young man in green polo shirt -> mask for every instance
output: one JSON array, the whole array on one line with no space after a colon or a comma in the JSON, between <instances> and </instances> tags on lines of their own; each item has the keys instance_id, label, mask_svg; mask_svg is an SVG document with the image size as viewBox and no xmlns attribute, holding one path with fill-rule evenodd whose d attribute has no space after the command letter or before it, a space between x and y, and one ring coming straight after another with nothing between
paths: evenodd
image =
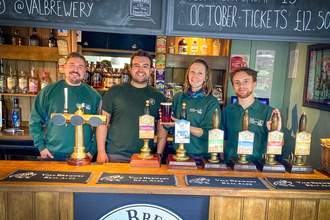
<instances>
[{"instance_id":1,"label":"young man in green polo shirt","mask_svg":"<svg viewBox=\"0 0 330 220\"><path fill-rule=\"evenodd\" d=\"M255 135L254 140L254 144L253 155L246 157L252 161L262 157L262 154L266 152L268 133L270 131L272 114L277 113L278 115L278 125L277 130L280 131L282 126L280 114L278 110L266 105L260 103L258 99L253 96L253 90L257 84L257 71L244 67L236 70L230 73L230 77L234 91L238 97L238 101L236 103L229 105L223 110L221 120L220 129L224 130L224 138L226 141L224 156L227 163L230 157L237 157L238 134L242 129L242 122L245 111L247 108L250 118L249 131L254 132Z\"/></svg>"}]
</instances>

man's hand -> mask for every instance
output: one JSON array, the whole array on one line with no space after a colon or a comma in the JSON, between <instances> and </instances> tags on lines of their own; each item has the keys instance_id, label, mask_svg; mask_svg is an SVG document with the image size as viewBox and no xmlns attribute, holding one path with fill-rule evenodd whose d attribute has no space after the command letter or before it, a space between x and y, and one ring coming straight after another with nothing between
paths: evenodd
<instances>
[{"instance_id":1,"label":"man's hand","mask_svg":"<svg viewBox=\"0 0 330 220\"><path fill-rule=\"evenodd\" d=\"M40 152L41 158L48 158L48 156L53 159L54 157L49 151L46 147L45 149Z\"/></svg>"},{"instance_id":2,"label":"man's hand","mask_svg":"<svg viewBox=\"0 0 330 220\"><path fill-rule=\"evenodd\" d=\"M273 111L269 121L267 121L266 125L268 130L270 131L271 130L272 118L274 114L277 114L278 118L278 121L277 130L280 131L282 126L282 122L280 112L279 113L278 109L277 109L273 110Z\"/></svg>"},{"instance_id":3,"label":"man's hand","mask_svg":"<svg viewBox=\"0 0 330 220\"><path fill-rule=\"evenodd\" d=\"M99 152L97 156L97 162L100 163L108 163L109 161L108 157L106 153L103 153Z\"/></svg>"},{"instance_id":4,"label":"man's hand","mask_svg":"<svg viewBox=\"0 0 330 220\"><path fill-rule=\"evenodd\" d=\"M86 153L90 160L92 161L93 157L93 155L92 155L88 152Z\"/></svg>"}]
</instances>

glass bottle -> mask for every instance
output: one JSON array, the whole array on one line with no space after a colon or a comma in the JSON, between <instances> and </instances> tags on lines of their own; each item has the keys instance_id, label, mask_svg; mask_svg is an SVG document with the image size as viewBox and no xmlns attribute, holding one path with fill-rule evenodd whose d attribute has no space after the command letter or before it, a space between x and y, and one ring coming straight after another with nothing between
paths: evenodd
<instances>
[{"instance_id":1,"label":"glass bottle","mask_svg":"<svg viewBox=\"0 0 330 220\"><path fill-rule=\"evenodd\" d=\"M115 74L115 80L114 84L120 84L121 79L121 75L119 74L121 74L121 70L118 68Z\"/></svg>"},{"instance_id":2,"label":"glass bottle","mask_svg":"<svg viewBox=\"0 0 330 220\"><path fill-rule=\"evenodd\" d=\"M174 54L175 52L175 48L173 44L174 43L171 43L168 49L168 53L170 54Z\"/></svg>"},{"instance_id":3,"label":"glass bottle","mask_svg":"<svg viewBox=\"0 0 330 220\"><path fill-rule=\"evenodd\" d=\"M4 93L7 92L7 80L5 75L3 71L3 61L4 60L0 59L0 93Z\"/></svg>"},{"instance_id":4,"label":"glass bottle","mask_svg":"<svg viewBox=\"0 0 330 220\"><path fill-rule=\"evenodd\" d=\"M207 38L204 38L203 41L203 43L200 49L201 53L201 55L208 55L208 49Z\"/></svg>"},{"instance_id":5,"label":"glass bottle","mask_svg":"<svg viewBox=\"0 0 330 220\"><path fill-rule=\"evenodd\" d=\"M17 85L17 78L14 72L13 73L11 66L10 68L10 73L7 79L8 94L9 93L17 93L16 89Z\"/></svg>"},{"instance_id":6,"label":"glass bottle","mask_svg":"<svg viewBox=\"0 0 330 220\"><path fill-rule=\"evenodd\" d=\"M97 88L101 88L103 87L102 82L102 77L101 72L102 72L100 64L100 62L97 62L96 68L95 68L93 76L93 87Z\"/></svg>"},{"instance_id":7,"label":"glass bottle","mask_svg":"<svg viewBox=\"0 0 330 220\"><path fill-rule=\"evenodd\" d=\"M197 38L193 38L191 44L191 55L197 55L198 49L198 39Z\"/></svg>"},{"instance_id":8,"label":"glass bottle","mask_svg":"<svg viewBox=\"0 0 330 220\"><path fill-rule=\"evenodd\" d=\"M49 83L49 78L47 76L46 72L43 72L43 75L41 79L41 89L42 89L48 85Z\"/></svg>"},{"instance_id":9,"label":"glass bottle","mask_svg":"<svg viewBox=\"0 0 330 220\"><path fill-rule=\"evenodd\" d=\"M110 69L108 70L104 77L104 87L106 88L110 88L112 86L111 81L112 68L108 68Z\"/></svg>"},{"instance_id":10,"label":"glass bottle","mask_svg":"<svg viewBox=\"0 0 330 220\"><path fill-rule=\"evenodd\" d=\"M29 79L29 93L32 94L37 94L38 92L38 87L39 81L35 74L35 71L33 66L31 72L31 77Z\"/></svg>"},{"instance_id":11,"label":"glass bottle","mask_svg":"<svg viewBox=\"0 0 330 220\"><path fill-rule=\"evenodd\" d=\"M182 105L182 109L180 113L180 119L187 120L187 116L186 103L183 103Z\"/></svg>"},{"instance_id":12,"label":"glass bottle","mask_svg":"<svg viewBox=\"0 0 330 220\"><path fill-rule=\"evenodd\" d=\"M2 129L8 128L7 127L7 110L5 106L4 101L1 94L0 95L0 100L2 107L1 105L2 110L1 115L2 125Z\"/></svg>"},{"instance_id":13,"label":"glass bottle","mask_svg":"<svg viewBox=\"0 0 330 220\"><path fill-rule=\"evenodd\" d=\"M187 43L185 39L183 38L178 44L178 54L187 54Z\"/></svg>"},{"instance_id":14,"label":"glass bottle","mask_svg":"<svg viewBox=\"0 0 330 220\"><path fill-rule=\"evenodd\" d=\"M216 39L212 44L212 55L215 56L219 56L220 54L220 48L221 44L219 40L220 39Z\"/></svg>"},{"instance_id":15,"label":"glass bottle","mask_svg":"<svg viewBox=\"0 0 330 220\"><path fill-rule=\"evenodd\" d=\"M86 60L86 70L85 75L83 81L84 82L89 85L91 86L91 80L92 76L91 65L90 66Z\"/></svg>"},{"instance_id":16,"label":"glass bottle","mask_svg":"<svg viewBox=\"0 0 330 220\"><path fill-rule=\"evenodd\" d=\"M18 105L18 99L14 99L14 106L12 110L12 124L13 128L19 129L21 125L21 109Z\"/></svg>"},{"instance_id":17,"label":"glass bottle","mask_svg":"<svg viewBox=\"0 0 330 220\"><path fill-rule=\"evenodd\" d=\"M57 47L56 40L56 38L54 36L54 30L52 29L51 28L50 37L48 41L48 46L51 47Z\"/></svg>"},{"instance_id":18,"label":"glass bottle","mask_svg":"<svg viewBox=\"0 0 330 220\"><path fill-rule=\"evenodd\" d=\"M22 40L20 36L18 34L18 30L15 30L15 34L13 36L12 34L11 40L11 44L14 45L21 45L22 44Z\"/></svg>"},{"instance_id":19,"label":"glass bottle","mask_svg":"<svg viewBox=\"0 0 330 220\"><path fill-rule=\"evenodd\" d=\"M121 74L121 83L129 82L130 80L129 68L129 64L126 63L124 67L124 69Z\"/></svg>"},{"instance_id":20,"label":"glass bottle","mask_svg":"<svg viewBox=\"0 0 330 220\"><path fill-rule=\"evenodd\" d=\"M6 42L5 35L3 29L2 25L1 27L0 25L0 44L5 44Z\"/></svg>"},{"instance_id":21,"label":"glass bottle","mask_svg":"<svg viewBox=\"0 0 330 220\"><path fill-rule=\"evenodd\" d=\"M40 46L40 42L38 38L36 28L33 28L32 33L31 37L30 35L29 38L29 46Z\"/></svg>"},{"instance_id":22,"label":"glass bottle","mask_svg":"<svg viewBox=\"0 0 330 220\"><path fill-rule=\"evenodd\" d=\"M24 73L24 71L21 71L21 74L19 78L19 93L26 94L28 91L28 85L27 78Z\"/></svg>"}]
</instances>

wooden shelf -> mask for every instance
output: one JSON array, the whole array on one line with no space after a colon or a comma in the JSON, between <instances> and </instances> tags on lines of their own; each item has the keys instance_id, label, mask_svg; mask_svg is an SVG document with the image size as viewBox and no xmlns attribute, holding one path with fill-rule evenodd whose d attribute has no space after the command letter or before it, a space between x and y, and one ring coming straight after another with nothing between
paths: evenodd
<instances>
[{"instance_id":1,"label":"wooden shelf","mask_svg":"<svg viewBox=\"0 0 330 220\"><path fill-rule=\"evenodd\" d=\"M60 58L57 47L50 47L34 46L30 46L4 45L0 45L0 58L4 59L21 60L42 61L52 61L57 62L58 58Z\"/></svg>"},{"instance_id":2,"label":"wooden shelf","mask_svg":"<svg viewBox=\"0 0 330 220\"><path fill-rule=\"evenodd\" d=\"M30 94L26 94L12 93L0 93L1 95L6 96L10 96L25 97L36 97L37 95Z\"/></svg>"},{"instance_id":3,"label":"wooden shelf","mask_svg":"<svg viewBox=\"0 0 330 220\"><path fill-rule=\"evenodd\" d=\"M82 48L82 51L84 55L97 55L99 53L115 53L124 54L128 54L130 55L137 51L129 50L122 50L108 49L92 48ZM149 51L147 52L151 55L155 55L155 52L149 52Z\"/></svg>"}]
</instances>

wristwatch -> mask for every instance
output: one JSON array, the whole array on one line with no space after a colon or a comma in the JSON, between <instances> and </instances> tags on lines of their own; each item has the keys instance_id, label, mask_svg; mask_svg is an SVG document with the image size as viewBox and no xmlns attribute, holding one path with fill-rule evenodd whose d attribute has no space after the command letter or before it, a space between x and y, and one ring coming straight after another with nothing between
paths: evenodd
<instances>
[{"instance_id":1,"label":"wristwatch","mask_svg":"<svg viewBox=\"0 0 330 220\"><path fill-rule=\"evenodd\" d=\"M159 153L156 154L161 158L163 158L163 154Z\"/></svg>"}]
</instances>

